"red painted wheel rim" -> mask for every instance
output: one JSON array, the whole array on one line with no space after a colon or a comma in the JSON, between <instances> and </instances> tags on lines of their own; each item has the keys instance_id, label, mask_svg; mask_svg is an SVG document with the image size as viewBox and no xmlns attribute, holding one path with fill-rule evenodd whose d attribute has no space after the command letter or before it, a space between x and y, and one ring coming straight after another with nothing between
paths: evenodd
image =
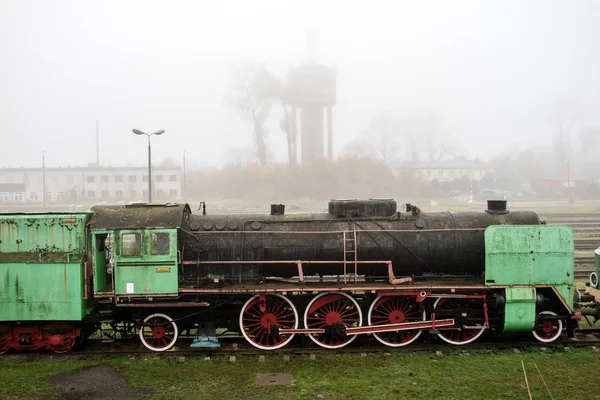
<instances>
[{"instance_id":1,"label":"red painted wheel rim","mask_svg":"<svg viewBox=\"0 0 600 400\"><path fill-rule=\"evenodd\" d=\"M259 348L266 349L272 349L280 347L286 344L291 338L286 335L275 335L271 333L271 328L276 327L283 329L293 329L297 327L297 315L292 305L285 299L278 296L268 295L257 296L249 301L242 311L240 320L244 335L252 344ZM261 311L261 298L264 298L264 307Z\"/></svg>"},{"instance_id":2,"label":"red painted wheel rim","mask_svg":"<svg viewBox=\"0 0 600 400\"><path fill-rule=\"evenodd\" d=\"M536 334L544 339L551 339L557 336L560 328L558 320L545 320L540 322L536 328Z\"/></svg>"},{"instance_id":3,"label":"red painted wheel rim","mask_svg":"<svg viewBox=\"0 0 600 400\"><path fill-rule=\"evenodd\" d=\"M478 307L478 305L473 303L470 299L462 298L441 298L435 307L436 319L445 319L446 316L437 314L438 311L450 311L455 312L458 310L466 308L472 309ZM465 343L475 338L482 333L482 329L474 329L446 330L440 329L440 335L453 342L460 343Z\"/></svg>"},{"instance_id":4,"label":"red painted wheel rim","mask_svg":"<svg viewBox=\"0 0 600 400\"><path fill-rule=\"evenodd\" d=\"M172 321L162 316L156 315L147 320L142 327L143 333L143 338L144 342L153 348L160 349L168 348L173 343L177 336L175 327Z\"/></svg>"},{"instance_id":5,"label":"red painted wheel rim","mask_svg":"<svg viewBox=\"0 0 600 400\"><path fill-rule=\"evenodd\" d=\"M362 320L360 310L355 302L350 298L340 294L328 294L315 300L315 301L306 312L305 319L306 328L311 329L327 329L335 325L342 325L346 327L360 326ZM312 338L325 347L340 347L347 344L355 339L355 335L342 337L326 332L319 334L312 334Z\"/></svg>"},{"instance_id":6,"label":"red painted wheel rim","mask_svg":"<svg viewBox=\"0 0 600 400\"><path fill-rule=\"evenodd\" d=\"M381 297L374 305L371 311L370 318L370 325L382 325L395 324L405 322L416 322L424 320L424 314L414 299L408 297L392 296ZM397 345L409 342L413 340L420 334L421 330L409 330L405 331L383 332L374 334L385 342L393 345Z\"/></svg>"}]
</instances>

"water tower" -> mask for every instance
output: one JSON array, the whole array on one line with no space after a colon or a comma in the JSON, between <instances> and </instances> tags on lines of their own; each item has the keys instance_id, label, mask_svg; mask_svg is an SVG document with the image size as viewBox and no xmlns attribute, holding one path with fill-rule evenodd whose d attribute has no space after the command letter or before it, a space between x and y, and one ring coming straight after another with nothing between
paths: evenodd
<instances>
[{"instance_id":1,"label":"water tower","mask_svg":"<svg viewBox=\"0 0 600 400\"><path fill-rule=\"evenodd\" d=\"M332 68L314 63L313 58L315 52L310 50L311 44L309 40L309 63L291 69L288 74L287 103L292 106L294 124L296 124L297 111L300 111L300 135L301 163L306 164L325 159L325 146L327 149L327 156L328 160L333 160L333 135L332 108L336 102L336 72ZM327 139L325 143L325 117L327 126Z\"/></svg>"}]
</instances>

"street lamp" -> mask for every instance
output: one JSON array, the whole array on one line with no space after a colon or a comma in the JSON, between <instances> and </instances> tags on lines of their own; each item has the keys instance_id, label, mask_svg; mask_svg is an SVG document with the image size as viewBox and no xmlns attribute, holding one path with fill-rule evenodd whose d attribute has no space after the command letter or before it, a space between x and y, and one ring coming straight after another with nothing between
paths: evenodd
<instances>
[{"instance_id":1,"label":"street lamp","mask_svg":"<svg viewBox=\"0 0 600 400\"><path fill-rule=\"evenodd\" d=\"M46 152L44 149L42 156L42 184L43 188L42 189L43 203L44 211L46 208L46 169L45 158Z\"/></svg>"},{"instance_id":2,"label":"street lamp","mask_svg":"<svg viewBox=\"0 0 600 400\"><path fill-rule=\"evenodd\" d=\"M186 201L187 199L187 188L186 169L186 153L184 150L183 155L183 188L182 193L183 191L181 198L182 196L183 201Z\"/></svg>"},{"instance_id":3,"label":"street lamp","mask_svg":"<svg viewBox=\"0 0 600 400\"><path fill-rule=\"evenodd\" d=\"M151 146L150 137L153 135L161 135L166 131L162 129L152 133L146 133L137 129L133 129L133 133L137 135L146 135L148 139L148 203L152 203L152 189L151 158Z\"/></svg>"}]
</instances>

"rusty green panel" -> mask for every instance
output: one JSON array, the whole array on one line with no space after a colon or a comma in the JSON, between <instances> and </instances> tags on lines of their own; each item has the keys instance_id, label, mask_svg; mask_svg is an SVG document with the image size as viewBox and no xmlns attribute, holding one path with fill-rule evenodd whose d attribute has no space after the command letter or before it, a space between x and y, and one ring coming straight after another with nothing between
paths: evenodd
<instances>
[{"instance_id":1,"label":"rusty green panel","mask_svg":"<svg viewBox=\"0 0 600 400\"><path fill-rule=\"evenodd\" d=\"M0 255L0 321L79 321L90 311L89 300L84 300L85 292L83 255L76 259L64 254L63 262L45 263L46 259L36 263L18 262L5 262L7 254ZM55 258L50 261L59 261Z\"/></svg>"},{"instance_id":2,"label":"rusty green panel","mask_svg":"<svg viewBox=\"0 0 600 400\"><path fill-rule=\"evenodd\" d=\"M532 287L515 287L505 289L506 301L504 327L504 332L524 332L533 330L536 316L536 290Z\"/></svg>"},{"instance_id":3,"label":"rusty green panel","mask_svg":"<svg viewBox=\"0 0 600 400\"><path fill-rule=\"evenodd\" d=\"M72 214L0 214L0 252L8 253L31 252L87 252L86 231L86 225L90 217L91 213L74 213Z\"/></svg>"},{"instance_id":4,"label":"rusty green panel","mask_svg":"<svg viewBox=\"0 0 600 400\"><path fill-rule=\"evenodd\" d=\"M488 227L485 231L485 258L486 262L485 277L486 284L491 286L498 285L550 285L554 286L569 306L573 306L574 282L574 247L572 230L565 226L547 225L521 226L500 225Z\"/></svg>"},{"instance_id":5,"label":"rusty green panel","mask_svg":"<svg viewBox=\"0 0 600 400\"><path fill-rule=\"evenodd\" d=\"M130 294L137 295L171 294L178 293L177 246L177 229L150 229L148 230L120 230L116 236L115 272L115 294L124 295ZM156 234L167 240L161 249L156 248Z\"/></svg>"}]
</instances>

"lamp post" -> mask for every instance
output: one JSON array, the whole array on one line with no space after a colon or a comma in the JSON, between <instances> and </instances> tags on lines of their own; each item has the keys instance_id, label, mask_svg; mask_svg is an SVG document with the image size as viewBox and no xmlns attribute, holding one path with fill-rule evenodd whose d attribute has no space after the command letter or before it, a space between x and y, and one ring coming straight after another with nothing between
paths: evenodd
<instances>
[{"instance_id":1,"label":"lamp post","mask_svg":"<svg viewBox=\"0 0 600 400\"><path fill-rule=\"evenodd\" d=\"M184 150L183 155L183 184L182 197L183 201L186 201L187 193L187 188L186 169L186 153Z\"/></svg>"},{"instance_id":2,"label":"lamp post","mask_svg":"<svg viewBox=\"0 0 600 400\"><path fill-rule=\"evenodd\" d=\"M46 172L45 167L46 169L45 160L45 156L46 152L44 149L42 157L42 184L43 188L42 189L43 203L44 211L46 208Z\"/></svg>"},{"instance_id":3,"label":"lamp post","mask_svg":"<svg viewBox=\"0 0 600 400\"><path fill-rule=\"evenodd\" d=\"M152 133L147 133L133 128L133 133L137 135L146 135L148 139L148 203L152 203L152 190L151 159L151 144L150 137L153 135L161 135L166 131L162 129Z\"/></svg>"}]
</instances>

